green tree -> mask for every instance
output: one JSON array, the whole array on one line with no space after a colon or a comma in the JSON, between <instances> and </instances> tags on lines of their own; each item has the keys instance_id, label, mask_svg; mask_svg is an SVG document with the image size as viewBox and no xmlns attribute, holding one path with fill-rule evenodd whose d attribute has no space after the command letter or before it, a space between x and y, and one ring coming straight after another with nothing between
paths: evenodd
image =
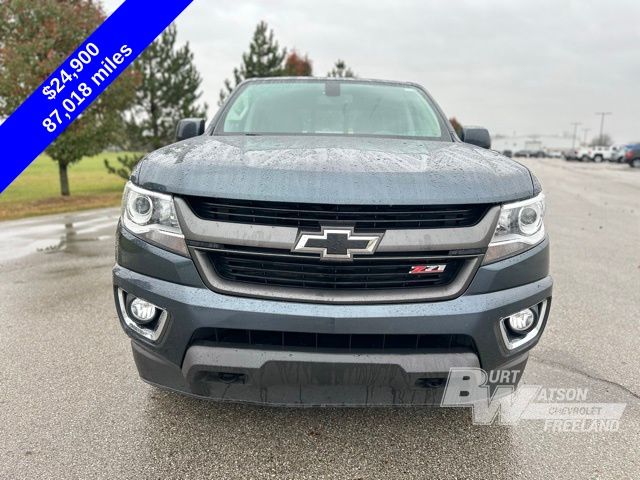
<instances>
[{"instance_id":1,"label":"green tree","mask_svg":"<svg viewBox=\"0 0 640 480\"><path fill-rule=\"evenodd\" d=\"M294 49L287 57L285 61L284 67L283 74L287 76L312 76L312 63L306 54L303 58Z\"/></svg>"},{"instance_id":2,"label":"green tree","mask_svg":"<svg viewBox=\"0 0 640 480\"><path fill-rule=\"evenodd\" d=\"M345 61L339 59L335 63L333 69L327 73L327 77L346 78L351 78L356 77L356 74L346 65Z\"/></svg>"},{"instance_id":3,"label":"green tree","mask_svg":"<svg viewBox=\"0 0 640 480\"><path fill-rule=\"evenodd\" d=\"M278 42L275 40L273 30L269 30L267 23L262 20L256 27L252 40L249 46L249 51L242 54L242 65L238 68L234 68L233 75L234 84L228 79L225 80L224 87L220 92L219 105L222 105L230 93L245 79L257 77L266 77L279 76L283 75L283 62L286 56L286 48L280 49Z\"/></svg>"},{"instance_id":4,"label":"green tree","mask_svg":"<svg viewBox=\"0 0 640 480\"><path fill-rule=\"evenodd\" d=\"M136 166L145 155L140 153L133 154L129 154L117 157L117 161L121 166L112 166L107 159L104 159L104 164L106 168L109 173L117 175L126 180L130 178L131 174Z\"/></svg>"},{"instance_id":5,"label":"green tree","mask_svg":"<svg viewBox=\"0 0 640 480\"><path fill-rule=\"evenodd\" d=\"M135 105L128 114L127 129L127 149L144 152L157 149L174 141L176 125L181 118L192 117L205 117L208 106L204 103L199 103L202 79L194 63L194 56L188 43L178 47L176 43L177 31L172 23L140 56L132 67L141 79L141 83L136 95ZM132 170L143 155L135 154L118 157L119 167L112 167L105 158L104 162L108 171L128 179Z\"/></svg>"},{"instance_id":6,"label":"green tree","mask_svg":"<svg viewBox=\"0 0 640 480\"><path fill-rule=\"evenodd\" d=\"M0 3L0 116L9 116L27 97L34 89L42 83L105 18L102 9L92 0L42 0L35 2L24 0L5 0ZM108 146L116 143L122 139L123 113L129 106L133 98L137 82L131 71L126 71L55 140L46 151L58 164L61 194L66 197L70 194L68 167L86 156L98 154Z\"/></svg>"}]
</instances>

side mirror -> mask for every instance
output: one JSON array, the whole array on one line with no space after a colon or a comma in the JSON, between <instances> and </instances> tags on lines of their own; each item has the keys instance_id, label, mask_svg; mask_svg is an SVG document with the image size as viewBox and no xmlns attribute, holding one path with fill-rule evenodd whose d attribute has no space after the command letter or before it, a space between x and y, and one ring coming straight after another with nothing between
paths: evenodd
<instances>
[{"instance_id":1,"label":"side mirror","mask_svg":"<svg viewBox=\"0 0 640 480\"><path fill-rule=\"evenodd\" d=\"M470 126L468 127L463 127L462 132L462 137L461 139L463 142L471 144L487 149L491 148L491 139L489 133L487 129L480 127Z\"/></svg>"},{"instance_id":2,"label":"side mirror","mask_svg":"<svg viewBox=\"0 0 640 480\"><path fill-rule=\"evenodd\" d=\"M179 141L198 136L203 134L205 130L205 119L201 118L187 118L179 121L176 130L176 141Z\"/></svg>"}]
</instances>

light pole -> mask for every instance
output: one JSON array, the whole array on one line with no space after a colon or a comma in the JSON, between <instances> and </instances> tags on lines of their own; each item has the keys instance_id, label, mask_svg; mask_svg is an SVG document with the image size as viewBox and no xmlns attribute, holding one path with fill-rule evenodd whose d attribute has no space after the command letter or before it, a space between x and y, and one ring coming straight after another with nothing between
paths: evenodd
<instances>
[{"instance_id":1,"label":"light pole","mask_svg":"<svg viewBox=\"0 0 640 480\"><path fill-rule=\"evenodd\" d=\"M584 128L583 131L584 134L583 143L585 146L587 143L587 135L590 130L590 128Z\"/></svg>"},{"instance_id":2,"label":"light pole","mask_svg":"<svg viewBox=\"0 0 640 480\"><path fill-rule=\"evenodd\" d=\"M575 144L577 133L577 129L580 124L581 126L581 123L577 122L575 122L570 125L573 125L574 129L572 141L572 150L575 149Z\"/></svg>"},{"instance_id":3,"label":"light pole","mask_svg":"<svg viewBox=\"0 0 640 480\"><path fill-rule=\"evenodd\" d=\"M606 115L610 115L613 113L611 112L597 112L594 114L602 116L601 117L600 128L600 133L599 137L598 142L601 146L603 143L603 133L604 119Z\"/></svg>"}]
</instances>

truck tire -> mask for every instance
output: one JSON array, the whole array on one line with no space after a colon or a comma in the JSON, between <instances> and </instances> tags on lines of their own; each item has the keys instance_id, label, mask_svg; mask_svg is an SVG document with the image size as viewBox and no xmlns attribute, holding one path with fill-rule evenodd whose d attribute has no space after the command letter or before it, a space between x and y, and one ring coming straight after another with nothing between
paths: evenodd
<instances>
[{"instance_id":1,"label":"truck tire","mask_svg":"<svg viewBox=\"0 0 640 480\"><path fill-rule=\"evenodd\" d=\"M591 160L587 155L583 155L580 159L582 162L589 162Z\"/></svg>"},{"instance_id":2,"label":"truck tire","mask_svg":"<svg viewBox=\"0 0 640 480\"><path fill-rule=\"evenodd\" d=\"M632 159L629 163L630 167L635 168L640 168L640 158L634 158L636 159Z\"/></svg>"},{"instance_id":3,"label":"truck tire","mask_svg":"<svg viewBox=\"0 0 640 480\"><path fill-rule=\"evenodd\" d=\"M604 160L603 159L602 155L595 155L593 159L594 162L596 163L600 163Z\"/></svg>"}]
</instances>

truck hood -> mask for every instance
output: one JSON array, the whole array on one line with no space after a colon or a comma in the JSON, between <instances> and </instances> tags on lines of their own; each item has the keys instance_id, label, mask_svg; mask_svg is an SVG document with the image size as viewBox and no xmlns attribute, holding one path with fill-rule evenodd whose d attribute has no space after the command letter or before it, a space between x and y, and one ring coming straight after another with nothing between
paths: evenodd
<instances>
[{"instance_id":1,"label":"truck hood","mask_svg":"<svg viewBox=\"0 0 640 480\"><path fill-rule=\"evenodd\" d=\"M147 189L176 194L250 200L350 204L425 204L498 203L533 196L534 186L530 172L522 165L495 152L460 143L433 141L353 137L261 136L209 136L205 135L167 146L152 153L141 161L132 176L133 182Z\"/></svg>"}]
</instances>

